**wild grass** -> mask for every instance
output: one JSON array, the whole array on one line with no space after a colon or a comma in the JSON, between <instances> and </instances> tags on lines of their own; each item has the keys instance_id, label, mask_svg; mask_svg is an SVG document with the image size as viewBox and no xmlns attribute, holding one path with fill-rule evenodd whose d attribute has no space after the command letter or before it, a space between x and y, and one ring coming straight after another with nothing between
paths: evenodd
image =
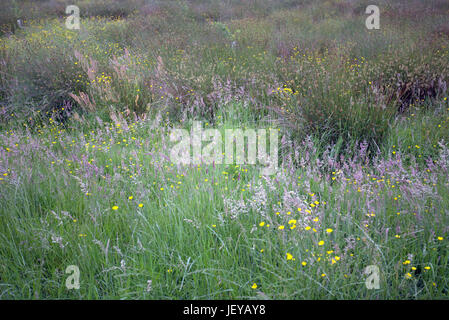
<instances>
[{"instance_id":1,"label":"wild grass","mask_svg":"<svg viewBox=\"0 0 449 320\"><path fill-rule=\"evenodd\" d=\"M447 2L437 0L423 2L381 1L381 30L367 30L364 23L367 1L107 1L79 1L82 17L80 30L66 30L63 19L66 1L11 2L0 18L4 26L0 44L0 299L8 299L358 299L445 299L448 291L448 211L449 130ZM169 161L171 129L189 128L193 120L200 120L205 128L274 128L280 131L279 170L273 176L261 176L259 165L178 165ZM380 271L380 289L369 290L365 285L365 267L376 264ZM80 290L67 290L65 268L70 265L80 266ZM16 19L23 19L24 28L13 27Z\"/></svg>"}]
</instances>

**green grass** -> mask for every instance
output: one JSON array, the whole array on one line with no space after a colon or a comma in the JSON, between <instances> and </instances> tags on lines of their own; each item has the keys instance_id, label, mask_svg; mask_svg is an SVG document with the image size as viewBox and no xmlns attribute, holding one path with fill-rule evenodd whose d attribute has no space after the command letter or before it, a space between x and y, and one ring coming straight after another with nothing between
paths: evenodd
<instances>
[{"instance_id":1,"label":"green grass","mask_svg":"<svg viewBox=\"0 0 449 320\"><path fill-rule=\"evenodd\" d=\"M80 31L65 30L63 16L65 1L33 11L27 10L30 3L16 4L14 17L25 18L25 28L14 30L5 14L0 16L5 34L0 41L0 299L444 299L448 293L449 164L448 38L445 34L447 2L436 0L407 7L407 1L381 1L381 30L367 30L364 25L366 1L251 1L251 5L241 1L127 1L79 1L82 17ZM262 177L260 165L176 165L168 159L173 142L168 141L172 128L189 129L193 120L201 120L205 129L275 128L279 130L279 169L273 176ZM380 268L380 289L366 289L364 269L372 264ZM80 268L80 290L68 290L65 286L69 264Z\"/></svg>"},{"instance_id":2,"label":"green grass","mask_svg":"<svg viewBox=\"0 0 449 320\"><path fill-rule=\"evenodd\" d=\"M447 290L447 240L437 241L437 237L445 233L448 188L446 176L437 172L432 174L434 184L426 184L421 177L410 177L411 182L401 181L393 171L383 178L384 182L373 181L374 172L362 169L364 176L347 180L342 175L326 183L314 173L301 170L277 175L281 187L270 188L271 178L264 182L256 168L249 166L175 168L167 161L151 157L146 153L158 150L163 141L153 140L150 146L147 136L151 133L164 135L164 129L150 130L150 124L138 122L127 131L112 125L84 135L75 130L60 132L47 128L38 136L29 136L23 132L4 137L7 146L18 140L20 146L11 148L11 159L19 159L2 180L1 233L2 298L150 298L204 299L266 297L275 299L310 298L442 298ZM365 289L363 270L367 265L378 265L381 271L381 290ZM65 289L65 268L71 264L80 266L81 286L79 292ZM84 178L91 169L89 163L101 169L99 174ZM430 190L413 195L409 189L421 186ZM403 277L412 266L418 269L410 280ZM245 205L239 211L231 202L244 201ZM152 280L152 291L146 292L147 280ZM84 156L86 163L69 160ZM293 219L298 221L294 230L288 222ZM293 199L286 198L287 191L294 192ZM370 207L376 217L366 217ZM341 259L333 264L329 259L337 257ZM254 282L259 286L257 290L250 289ZM295 260L285 260L288 252ZM409 265L402 265L408 258L413 262ZM314 201L320 202L313 208L309 205ZM333 232L328 235L326 228L332 228ZM305 230L308 225L317 231ZM317 245L323 239L324 246Z\"/></svg>"}]
</instances>

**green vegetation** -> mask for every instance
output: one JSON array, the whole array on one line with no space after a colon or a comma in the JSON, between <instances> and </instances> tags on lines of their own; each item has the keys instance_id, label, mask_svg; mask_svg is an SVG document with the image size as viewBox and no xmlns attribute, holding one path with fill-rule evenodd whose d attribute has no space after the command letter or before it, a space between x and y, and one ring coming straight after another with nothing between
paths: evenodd
<instances>
[{"instance_id":1,"label":"green vegetation","mask_svg":"<svg viewBox=\"0 0 449 320\"><path fill-rule=\"evenodd\" d=\"M70 30L65 27L65 6L73 3L64 0L10 1L0 15L0 299L320 299L437 299L448 297L449 221L449 106L447 84L449 80L449 4L444 0L418 1L377 1L381 11L381 30L367 30L365 25L367 1L332 0L324 1L148 1L77 1L81 14L81 30ZM193 120L201 120L206 128L277 128L280 137L279 170L274 176L260 176L260 165L179 165L169 161L172 128L189 128ZM369 290L365 285L365 267L376 264L380 271L380 289ZM80 290L67 290L65 269L72 264L80 267ZM16 19L23 19L23 28L17 27Z\"/></svg>"}]
</instances>

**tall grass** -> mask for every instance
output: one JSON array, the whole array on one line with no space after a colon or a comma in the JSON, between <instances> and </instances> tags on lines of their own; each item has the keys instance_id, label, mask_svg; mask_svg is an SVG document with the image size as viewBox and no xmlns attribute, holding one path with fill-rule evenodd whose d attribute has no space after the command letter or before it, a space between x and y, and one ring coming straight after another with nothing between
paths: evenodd
<instances>
[{"instance_id":1,"label":"tall grass","mask_svg":"<svg viewBox=\"0 0 449 320\"><path fill-rule=\"evenodd\" d=\"M13 2L1 13L0 22L6 26L0 44L0 299L80 298L85 299L255 299L418 299L445 298L448 290L448 149L449 133L448 71L447 2L435 0L409 6L407 1L381 1L381 30L367 30L364 25L366 1L107 1L78 1L82 15L80 31L64 28L65 1ZM280 169L272 176L261 176L259 165L178 165L169 161L171 129L188 128L193 120L201 120L205 128L278 128ZM67 265L78 265L81 272L81 290L68 290L65 285ZM380 271L380 289L370 290L365 286L365 267L376 264ZM24 19L24 28L11 27L16 19Z\"/></svg>"}]
</instances>

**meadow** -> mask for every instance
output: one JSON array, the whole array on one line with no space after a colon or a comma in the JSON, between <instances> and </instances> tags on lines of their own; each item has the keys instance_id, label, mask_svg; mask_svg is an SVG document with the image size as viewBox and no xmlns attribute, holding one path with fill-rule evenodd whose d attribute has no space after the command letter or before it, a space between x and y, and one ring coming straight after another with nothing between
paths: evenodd
<instances>
[{"instance_id":1,"label":"meadow","mask_svg":"<svg viewBox=\"0 0 449 320\"><path fill-rule=\"evenodd\" d=\"M2 1L0 13L0 299L446 299L449 292L449 27L449 2L444 0L406 1L325 0L246 1L66 0L13 1ZM279 131L279 168L274 175L262 175L259 164L180 164L170 161L170 134L174 128L190 129L194 121L201 121L205 129L268 128ZM67 29L65 9L68 4L78 5L81 13L80 30ZM367 30L365 8L372 3L380 7L380 30ZM80 268L79 289L67 289L68 265ZM366 286L374 267L379 286Z\"/></svg>"}]
</instances>

